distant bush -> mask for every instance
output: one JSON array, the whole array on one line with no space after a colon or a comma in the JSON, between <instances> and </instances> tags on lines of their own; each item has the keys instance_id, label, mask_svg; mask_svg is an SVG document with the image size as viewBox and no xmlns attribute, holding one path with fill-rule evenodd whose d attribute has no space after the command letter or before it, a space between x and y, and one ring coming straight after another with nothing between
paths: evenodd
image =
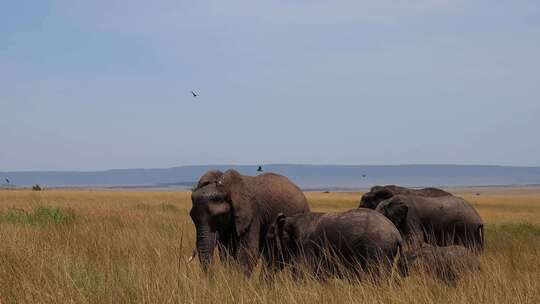
<instances>
[{"instance_id":1,"label":"distant bush","mask_svg":"<svg viewBox=\"0 0 540 304\"><path fill-rule=\"evenodd\" d=\"M37 184L33 186L32 189L32 190L36 191L40 191L43 189Z\"/></svg>"},{"instance_id":2,"label":"distant bush","mask_svg":"<svg viewBox=\"0 0 540 304\"><path fill-rule=\"evenodd\" d=\"M70 212L58 208L40 207L30 212L20 209L12 209L2 214L2 219L5 221L18 224L39 225L47 225L51 224L58 225L63 225L68 224L74 220L74 214Z\"/></svg>"}]
</instances>

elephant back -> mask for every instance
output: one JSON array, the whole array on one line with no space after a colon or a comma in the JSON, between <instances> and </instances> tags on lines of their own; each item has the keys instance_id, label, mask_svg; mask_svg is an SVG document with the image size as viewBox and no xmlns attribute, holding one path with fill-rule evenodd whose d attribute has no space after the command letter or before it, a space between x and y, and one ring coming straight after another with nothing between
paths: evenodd
<instances>
[{"instance_id":1,"label":"elephant back","mask_svg":"<svg viewBox=\"0 0 540 304\"><path fill-rule=\"evenodd\" d=\"M365 208L376 209L379 203L383 201L391 198L398 195L418 196L425 197L443 197L452 196L452 194L441 189L431 187L427 188L419 189L413 189L399 186L395 185L387 185L385 186L375 186L371 188L369 192L365 193L361 198L359 208Z\"/></svg>"},{"instance_id":2,"label":"elephant back","mask_svg":"<svg viewBox=\"0 0 540 304\"><path fill-rule=\"evenodd\" d=\"M308 202L304 194L300 188L284 176L272 173L266 173L253 177L245 176L247 187L252 189L253 197L253 202L259 206L261 213L271 220L273 220L277 214L282 213L287 216L302 213L309 212L309 207Z\"/></svg>"},{"instance_id":3,"label":"elephant back","mask_svg":"<svg viewBox=\"0 0 540 304\"><path fill-rule=\"evenodd\" d=\"M413 200L415 208L420 216L424 218L429 218L439 220L445 222L462 222L472 224L483 224L483 221L476 209L467 201L460 197L454 196L446 196L444 197L415 197Z\"/></svg>"},{"instance_id":4,"label":"elephant back","mask_svg":"<svg viewBox=\"0 0 540 304\"><path fill-rule=\"evenodd\" d=\"M402 241L400 233L390 220L381 214L373 210L372 209L355 209L339 213L329 213L325 214L320 218L316 229L314 229L310 239L319 238L319 242L328 242L336 246L339 251L346 255L351 255L360 256L365 259L370 259L384 256L389 258L395 255L397 248Z\"/></svg>"}]
</instances>

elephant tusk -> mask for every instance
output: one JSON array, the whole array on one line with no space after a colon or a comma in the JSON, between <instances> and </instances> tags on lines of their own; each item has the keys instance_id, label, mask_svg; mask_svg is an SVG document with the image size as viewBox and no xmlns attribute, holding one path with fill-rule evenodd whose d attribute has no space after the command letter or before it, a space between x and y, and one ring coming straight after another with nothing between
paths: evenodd
<instances>
[{"instance_id":1,"label":"elephant tusk","mask_svg":"<svg viewBox=\"0 0 540 304\"><path fill-rule=\"evenodd\" d=\"M190 264L194 259L197 255L197 250L195 249L190 257L187 259L186 264Z\"/></svg>"}]
</instances>

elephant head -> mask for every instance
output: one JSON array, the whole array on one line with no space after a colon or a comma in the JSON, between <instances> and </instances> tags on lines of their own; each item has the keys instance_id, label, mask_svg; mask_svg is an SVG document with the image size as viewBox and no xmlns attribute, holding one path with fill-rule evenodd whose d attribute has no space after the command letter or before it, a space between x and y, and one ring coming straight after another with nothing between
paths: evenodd
<instances>
[{"instance_id":1,"label":"elephant head","mask_svg":"<svg viewBox=\"0 0 540 304\"><path fill-rule=\"evenodd\" d=\"M390 220L396 227L401 233L407 230L407 217L409 210L408 206L404 203L398 199L400 197L394 197L394 198L386 200L378 204L375 210L382 214Z\"/></svg>"},{"instance_id":2,"label":"elephant head","mask_svg":"<svg viewBox=\"0 0 540 304\"><path fill-rule=\"evenodd\" d=\"M284 214L280 213L269 228L266 237L266 249L265 253L267 256L268 269L273 270L281 270L289 262L294 249L294 228L292 224L287 222L287 218Z\"/></svg>"},{"instance_id":3,"label":"elephant head","mask_svg":"<svg viewBox=\"0 0 540 304\"><path fill-rule=\"evenodd\" d=\"M247 231L256 213L256 204L251 203L252 201L251 193L246 186L242 176L236 170L229 170L224 173L217 171L210 171L201 177L197 186L192 193L192 206L190 214L196 228L196 246L200 261L205 270L211 261L216 244L219 239L222 243L224 240L237 239ZM227 248L230 250L236 250L236 248Z\"/></svg>"},{"instance_id":4,"label":"elephant head","mask_svg":"<svg viewBox=\"0 0 540 304\"><path fill-rule=\"evenodd\" d=\"M363 208L376 209L379 203L390 198L395 194L385 187L378 186L374 186L376 187L371 188L370 192L364 194L361 199L360 206L358 207Z\"/></svg>"}]
</instances>

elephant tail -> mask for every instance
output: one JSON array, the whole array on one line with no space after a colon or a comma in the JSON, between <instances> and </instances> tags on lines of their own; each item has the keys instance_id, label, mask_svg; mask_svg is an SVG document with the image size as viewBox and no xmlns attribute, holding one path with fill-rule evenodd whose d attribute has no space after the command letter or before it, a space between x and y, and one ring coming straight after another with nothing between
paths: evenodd
<instances>
[{"instance_id":1,"label":"elephant tail","mask_svg":"<svg viewBox=\"0 0 540 304\"><path fill-rule=\"evenodd\" d=\"M478 246L480 250L483 250L484 248L485 243L484 236L484 225L480 225L478 228L478 240L479 246Z\"/></svg>"},{"instance_id":2,"label":"elephant tail","mask_svg":"<svg viewBox=\"0 0 540 304\"><path fill-rule=\"evenodd\" d=\"M397 272L400 276L406 276L408 267L406 258L403 251L403 245L401 241L398 241L397 246L397 251L396 258L394 259L393 272L392 270L393 273L395 269Z\"/></svg>"}]
</instances>

